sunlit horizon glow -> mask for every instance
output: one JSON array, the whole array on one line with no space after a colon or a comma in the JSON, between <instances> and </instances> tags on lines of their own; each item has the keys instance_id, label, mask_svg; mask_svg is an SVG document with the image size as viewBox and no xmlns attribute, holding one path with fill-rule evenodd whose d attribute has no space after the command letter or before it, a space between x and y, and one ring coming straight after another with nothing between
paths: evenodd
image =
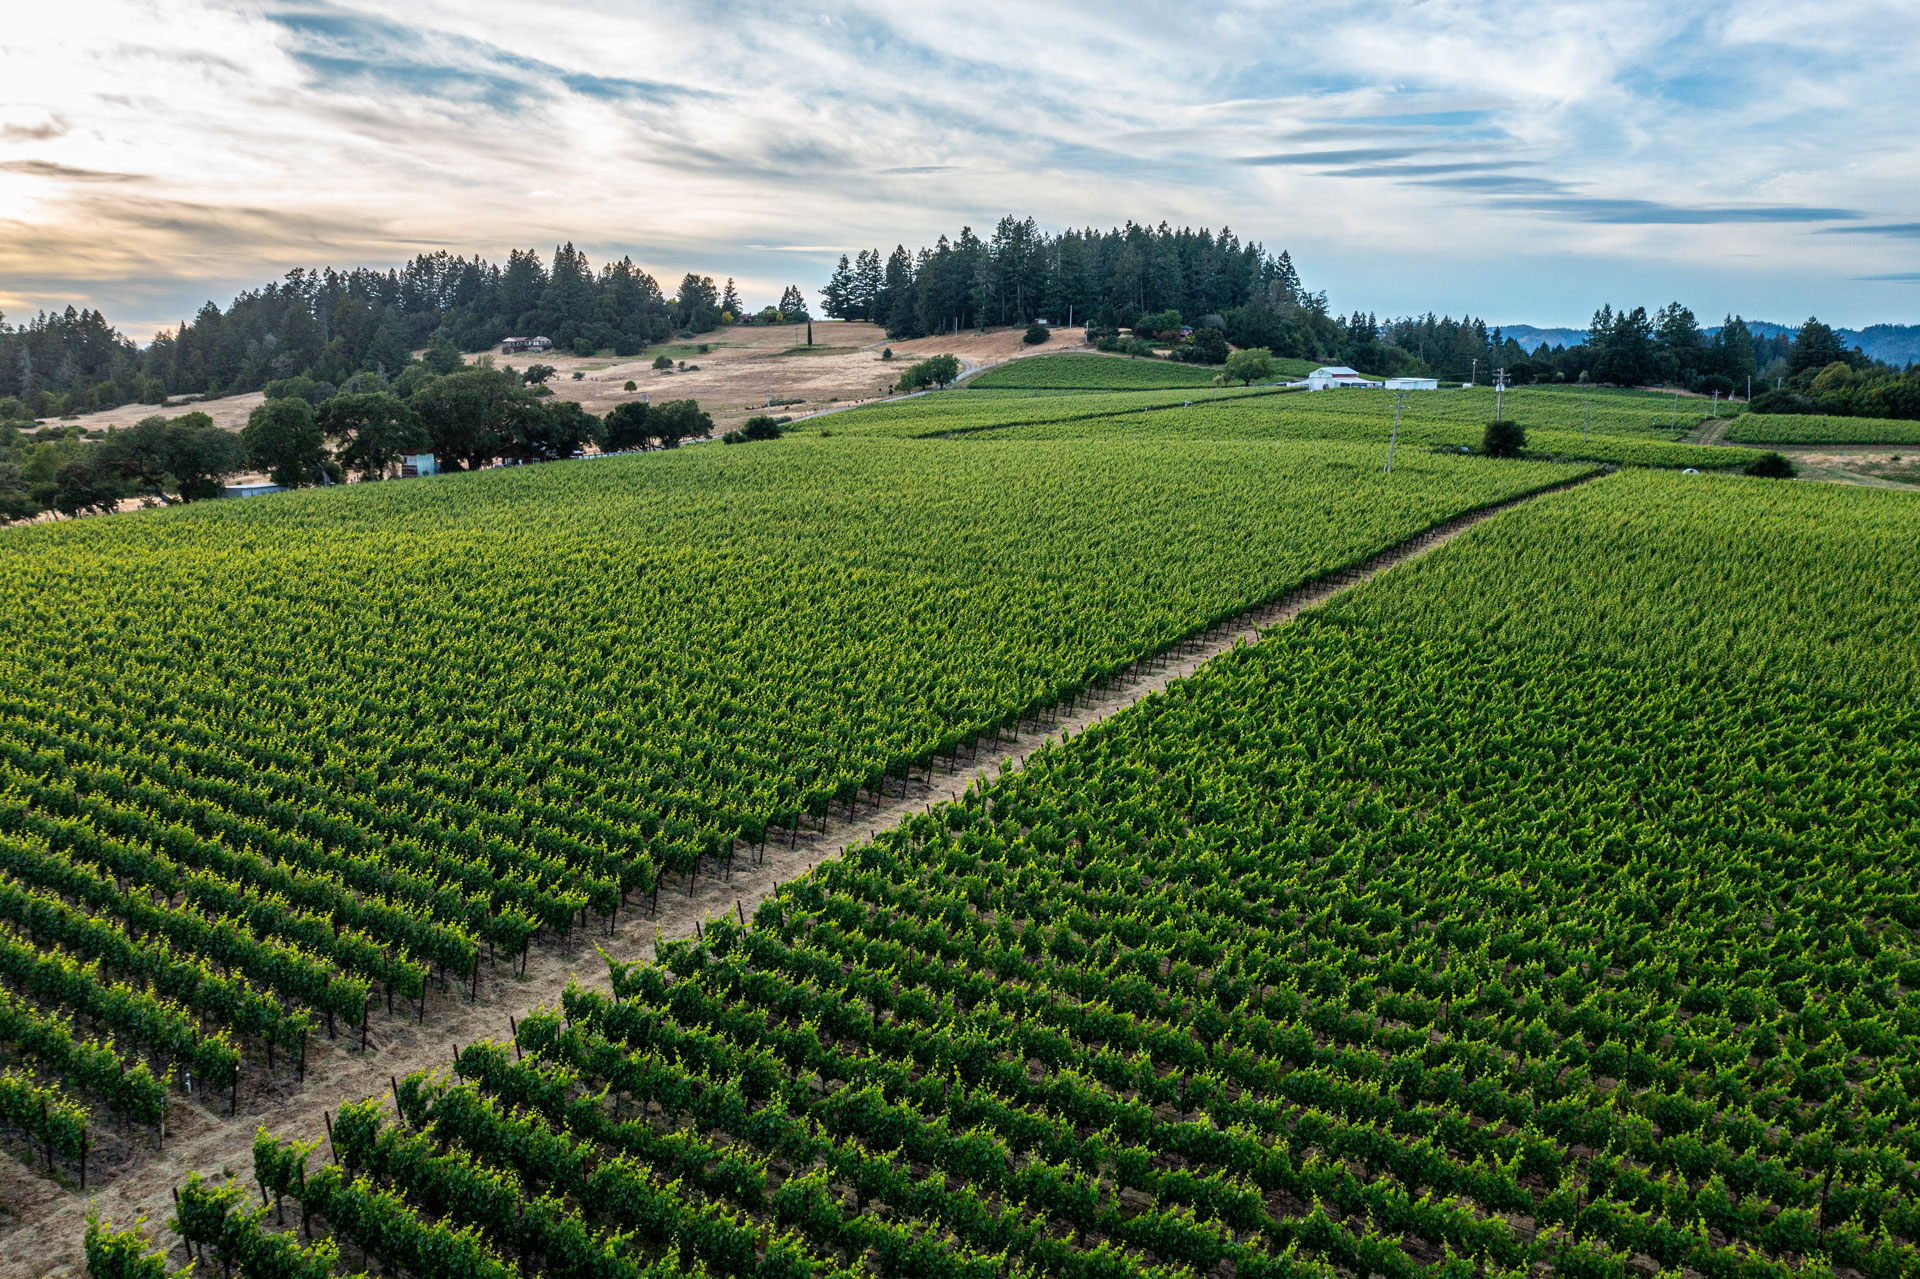
<instances>
[{"instance_id":1,"label":"sunlit horizon glow","mask_svg":"<svg viewBox=\"0 0 1920 1279\"><path fill-rule=\"evenodd\" d=\"M572 240L597 263L630 254L670 292L684 271L735 278L750 307L772 302L789 282L815 293L841 252L919 244L1014 213L1051 230L1137 221L1211 227L1291 253L1309 287L1327 291L1335 311L1474 313L1492 322L1579 326L1602 303L1654 306L1677 297L1710 323L1729 312L1791 324L1811 314L1847 327L1920 321L1919 9L1882 0L1752 0L1676 6L1637 0L1236 4L1228 8L979 1L964 6L720 3L234 3L205 0L73 0L14 15L0 32L0 311L17 323L41 309L91 305L138 339L299 267L391 266L433 249L492 258Z\"/></svg>"}]
</instances>

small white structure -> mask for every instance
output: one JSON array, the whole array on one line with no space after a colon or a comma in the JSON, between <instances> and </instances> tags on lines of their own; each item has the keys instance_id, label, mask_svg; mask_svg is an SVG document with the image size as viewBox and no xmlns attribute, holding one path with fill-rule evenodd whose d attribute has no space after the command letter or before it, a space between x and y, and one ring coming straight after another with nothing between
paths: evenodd
<instances>
[{"instance_id":1,"label":"small white structure","mask_svg":"<svg viewBox=\"0 0 1920 1279\"><path fill-rule=\"evenodd\" d=\"M223 498L247 498L283 492L282 486L266 481L257 481L223 486Z\"/></svg>"},{"instance_id":2,"label":"small white structure","mask_svg":"<svg viewBox=\"0 0 1920 1279\"><path fill-rule=\"evenodd\" d=\"M1305 381L1309 391L1355 388L1376 388L1382 386L1380 382L1369 380L1353 369L1343 366L1323 366L1310 373Z\"/></svg>"},{"instance_id":3,"label":"small white structure","mask_svg":"<svg viewBox=\"0 0 1920 1279\"><path fill-rule=\"evenodd\" d=\"M402 478L412 478L438 474L436 456L431 453L402 455L400 474Z\"/></svg>"},{"instance_id":4,"label":"small white structure","mask_svg":"<svg viewBox=\"0 0 1920 1279\"><path fill-rule=\"evenodd\" d=\"M545 352L551 349L553 345L552 341L544 336L523 337L519 336L510 336L502 339L502 354L509 354L519 352Z\"/></svg>"},{"instance_id":5,"label":"small white structure","mask_svg":"<svg viewBox=\"0 0 1920 1279\"><path fill-rule=\"evenodd\" d=\"M1438 389L1438 380L1433 378L1411 377L1388 378L1384 383L1385 389L1401 391L1430 391Z\"/></svg>"}]
</instances>

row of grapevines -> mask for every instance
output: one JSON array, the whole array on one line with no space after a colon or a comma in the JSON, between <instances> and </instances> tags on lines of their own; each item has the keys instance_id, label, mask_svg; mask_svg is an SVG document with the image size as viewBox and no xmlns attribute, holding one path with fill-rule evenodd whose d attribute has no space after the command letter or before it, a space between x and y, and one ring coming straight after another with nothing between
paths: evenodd
<instances>
[{"instance_id":1,"label":"row of grapevines","mask_svg":"<svg viewBox=\"0 0 1920 1279\"><path fill-rule=\"evenodd\" d=\"M28 930L34 938L54 941L76 954L101 961L115 971L148 982L154 990L268 1045L292 1048L308 1034L310 1018L289 1011L276 1000L252 987L246 980L216 973L204 957L185 958L161 935L132 936L121 923L70 906L55 893L28 888L10 876L0 875L0 917ZM0 859L5 857L10 841L0 837Z\"/></svg>"},{"instance_id":2,"label":"row of grapevines","mask_svg":"<svg viewBox=\"0 0 1920 1279\"><path fill-rule=\"evenodd\" d=\"M87 1110L57 1085L44 1084L22 1071L0 1070L0 1125L24 1136L47 1155L49 1165L57 1157L74 1160L83 1159L88 1149Z\"/></svg>"},{"instance_id":3,"label":"row of grapevines","mask_svg":"<svg viewBox=\"0 0 1920 1279\"><path fill-rule=\"evenodd\" d=\"M330 1239L306 1246L290 1234L266 1229L269 1206L247 1207L245 1190L237 1181L218 1186L208 1184L197 1171L176 1192L176 1213L169 1226L198 1254L201 1249L213 1249L222 1263L223 1273L237 1272L245 1279L332 1279L340 1262L338 1244Z\"/></svg>"},{"instance_id":4,"label":"row of grapevines","mask_svg":"<svg viewBox=\"0 0 1920 1279\"><path fill-rule=\"evenodd\" d=\"M184 1007L141 986L102 978L97 960L83 964L61 950L47 949L0 923L0 974L13 988L44 1002L73 1009L108 1031L142 1047L167 1062L183 1067L204 1083L224 1090L237 1078L241 1055L223 1030L202 1036L196 1018Z\"/></svg>"},{"instance_id":5,"label":"row of grapevines","mask_svg":"<svg viewBox=\"0 0 1920 1279\"><path fill-rule=\"evenodd\" d=\"M145 1061L128 1062L110 1041L77 1038L68 1019L45 1014L8 991L0 990L0 1038L16 1053L45 1072L101 1097L130 1121L158 1128L166 1116L168 1078L156 1078Z\"/></svg>"}]
</instances>

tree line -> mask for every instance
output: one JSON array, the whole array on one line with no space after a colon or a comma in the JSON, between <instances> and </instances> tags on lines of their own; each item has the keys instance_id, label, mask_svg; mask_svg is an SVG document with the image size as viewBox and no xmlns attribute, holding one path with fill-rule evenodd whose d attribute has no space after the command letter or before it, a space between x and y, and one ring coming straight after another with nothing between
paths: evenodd
<instances>
[{"instance_id":1,"label":"tree line","mask_svg":"<svg viewBox=\"0 0 1920 1279\"><path fill-rule=\"evenodd\" d=\"M407 454L432 452L441 470L479 469L497 462L530 463L572 457L591 444L604 453L673 446L712 434L713 420L694 400L621 402L602 418L551 392L538 366L523 373L483 361L467 366L454 355L452 365L416 361L391 382L360 375L357 389L341 392L305 377L279 382L238 433L221 430L204 411L169 417L157 414L93 440L77 426L61 425L30 433L0 419L0 520L20 520L52 509L68 515L114 511L129 497L170 504L220 497L226 479L246 471L262 472L276 485L292 488L389 477Z\"/></svg>"},{"instance_id":2,"label":"tree line","mask_svg":"<svg viewBox=\"0 0 1920 1279\"><path fill-rule=\"evenodd\" d=\"M1129 328L1142 315L1175 309L1194 314L1230 311L1276 285L1289 297L1299 294L1299 280L1286 253L1271 257L1258 243L1242 243L1231 231L1128 224L1102 232L1089 228L1048 235L1031 216L1020 220L1008 214L984 240L969 227L910 253L902 243L883 259L877 248L841 257L822 293L824 313L833 318L883 324L891 338L901 340L970 328L1026 324L1043 317L1058 325L1096 324Z\"/></svg>"},{"instance_id":3,"label":"tree line","mask_svg":"<svg viewBox=\"0 0 1920 1279\"><path fill-rule=\"evenodd\" d=\"M68 308L12 326L0 315L0 395L21 401L20 417L48 417L189 395L217 396L252 391L299 375L339 385L364 372L395 377L421 347L438 346L454 352L481 352L510 335L547 335L560 350L588 355L605 349L626 358L679 333L702 333L736 321L806 320L807 306L798 287L789 285L780 305L749 315L733 282L688 272L671 298L630 257L595 267L569 242L556 248L548 265L535 250L513 251L503 264L436 251L394 269L293 269L282 280L240 293L225 309L212 302L143 348L117 331L98 310Z\"/></svg>"}]
</instances>

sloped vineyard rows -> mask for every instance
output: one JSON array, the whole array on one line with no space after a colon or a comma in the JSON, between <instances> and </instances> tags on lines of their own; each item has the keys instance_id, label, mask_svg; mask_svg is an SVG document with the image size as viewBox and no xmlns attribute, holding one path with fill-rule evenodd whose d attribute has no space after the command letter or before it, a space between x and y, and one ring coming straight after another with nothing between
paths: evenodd
<instances>
[{"instance_id":1,"label":"sloped vineyard rows","mask_svg":"<svg viewBox=\"0 0 1920 1279\"><path fill-rule=\"evenodd\" d=\"M1259 440L1279 442L1336 441L1371 444L1381 465L1393 432L1394 401L1386 393L1354 390L1288 394L1279 398L1218 402L1196 398L1193 406L1095 417L1059 418L1028 423L1011 420L990 432L996 438L1014 440L1108 439L1121 436L1190 441ZM1511 392L1503 411L1527 428L1527 456L1536 459L1559 458L1663 468L1731 469L1745 466L1760 455L1756 450L1680 443L1677 432L1647 429L1639 407L1607 409L1619 401L1596 398L1593 429L1582 431L1582 409L1574 393L1541 391L1529 396ZM1478 451L1486 422L1494 412L1493 396L1474 392L1418 392L1409 397L1398 428L1396 460L1415 450Z\"/></svg>"},{"instance_id":2,"label":"sloped vineyard rows","mask_svg":"<svg viewBox=\"0 0 1920 1279\"><path fill-rule=\"evenodd\" d=\"M1920 444L1920 421L1840 416L1771 414L1748 414L1736 419L1726 430L1724 438L1738 443L1759 444Z\"/></svg>"},{"instance_id":3,"label":"sloped vineyard rows","mask_svg":"<svg viewBox=\"0 0 1920 1279\"><path fill-rule=\"evenodd\" d=\"M1665 626L1671 598L1710 594L1727 560L1703 555L1624 599L1598 559L1568 556L1567 531L1600 522L1739 536L1784 570L1843 576L1862 596L1847 624L1884 627L1907 605L1862 565L1789 549L1808 524L1833 520L1842 539L1884 517L1879 494L1632 474L1545 498L1243 649L986 786L910 820L646 964L612 965L610 995L579 986L518 1022L511 1043L480 1042L333 1121L334 1166L309 1171L309 1149L259 1138L253 1171L266 1197L289 1196L389 1265L465 1240L455 1274L636 1274L652 1259L717 1275L908 1274L1413 1276L1695 1274L1717 1279L1851 1272L1877 1279L1916 1274L1920 1203L1920 713L1911 697L1848 681L1849 651L1830 653L1828 677L1784 682L1734 666L1705 670L1642 660L1617 628ZM1818 620L1773 605L1762 573L1685 633L1720 630L1797 651ZM1463 598L1510 579L1560 584L1560 610L1528 631ZM1563 652L1564 632L1605 637Z\"/></svg>"},{"instance_id":4,"label":"sloped vineyard rows","mask_svg":"<svg viewBox=\"0 0 1920 1279\"><path fill-rule=\"evenodd\" d=\"M769 461L742 450L297 496L252 508L214 507L11 532L0 545L0 578L11 605L0 627L0 1032L7 1059L158 1131L171 1090L238 1094L248 1063L301 1072L311 1032L367 1036L373 1010L424 1017L430 987L475 981L484 956L518 958L538 935L615 922L622 907L861 797L1232 615L1466 512L1579 474L1429 459L1389 484L1336 449L977 445L984 466L956 475L923 445L869 440L854 460L832 442L794 442ZM54 660L43 645L56 632L72 644Z\"/></svg>"}]
</instances>

